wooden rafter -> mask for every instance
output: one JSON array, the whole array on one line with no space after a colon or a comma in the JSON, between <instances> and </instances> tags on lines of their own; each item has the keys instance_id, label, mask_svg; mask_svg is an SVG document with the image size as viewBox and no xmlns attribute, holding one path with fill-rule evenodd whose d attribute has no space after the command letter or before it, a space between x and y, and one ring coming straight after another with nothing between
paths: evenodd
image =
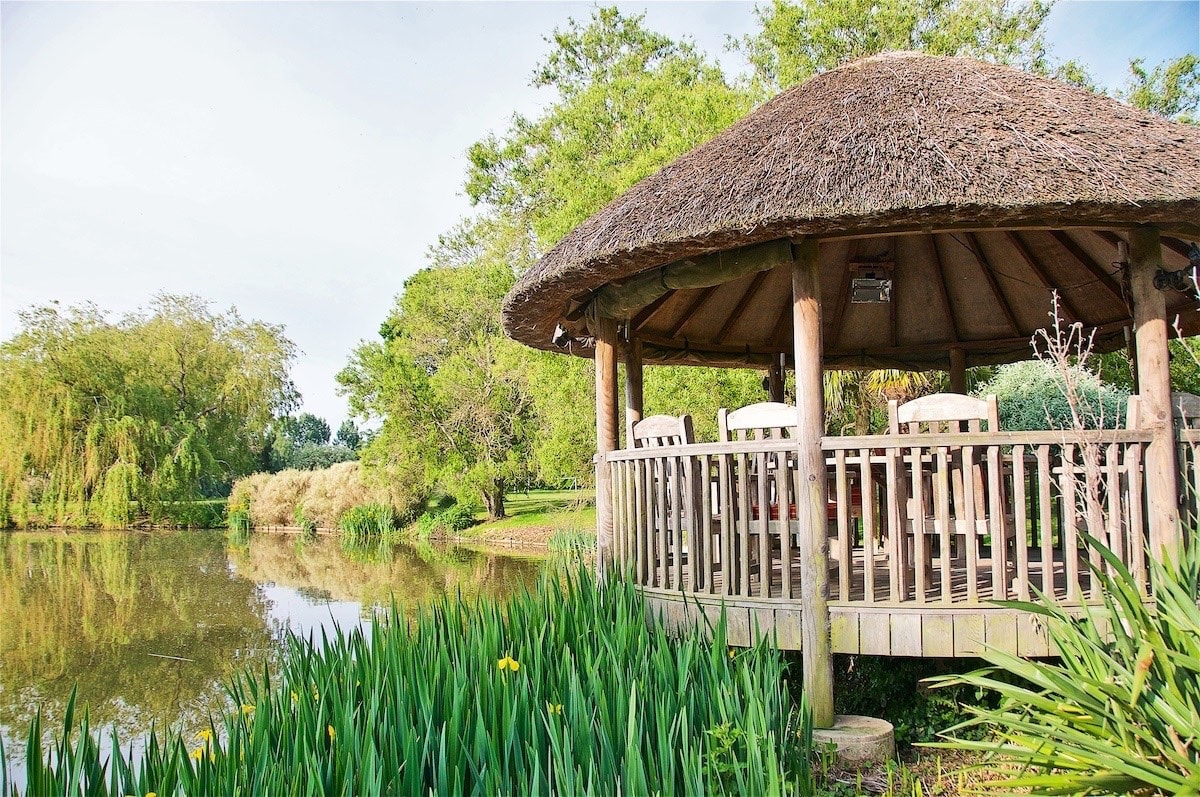
<instances>
[{"instance_id":1,"label":"wooden rafter","mask_svg":"<svg viewBox=\"0 0 1200 797\"><path fill-rule=\"evenodd\" d=\"M711 342L720 344L758 293L764 281L770 272L765 270L756 274L725 322Z\"/></svg>"},{"instance_id":2,"label":"wooden rafter","mask_svg":"<svg viewBox=\"0 0 1200 797\"><path fill-rule=\"evenodd\" d=\"M650 321L653 316L660 310L665 303L675 295L676 291L671 290L656 299L640 311L630 321L629 327L632 332L637 332Z\"/></svg>"},{"instance_id":3,"label":"wooden rafter","mask_svg":"<svg viewBox=\"0 0 1200 797\"><path fill-rule=\"evenodd\" d=\"M974 233L966 233L967 240L993 295L1004 314L1014 335L1021 335L1022 331L1013 310L998 281L980 242Z\"/></svg>"},{"instance_id":4,"label":"wooden rafter","mask_svg":"<svg viewBox=\"0 0 1200 797\"><path fill-rule=\"evenodd\" d=\"M1008 239L1014 246L1022 258L1047 290L1053 291L1057 288L1050 279L1043 266L1039 263L1026 243L1017 233L1012 231L1005 233ZM1072 322L1083 320L1080 314L1068 297L1061 291L1059 291L1059 299L1061 307L1067 316L1067 320Z\"/></svg>"},{"instance_id":5,"label":"wooden rafter","mask_svg":"<svg viewBox=\"0 0 1200 797\"><path fill-rule=\"evenodd\" d=\"M1049 232L1053 238L1068 251L1075 260L1092 274L1097 280L1122 307L1129 307L1119 284L1073 239L1066 232L1059 230L1053 230Z\"/></svg>"},{"instance_id":6,"label":"wooden rafter","mask_svg":"<svg viewBox=\"0 0 1200 797\"><path fill-rule=\"evenodd\" d=\"M961 340L958 323L949 295L945 269L938 245L936 236L929 236L930 243L939 275L938 283L947 315L950 321L953 335L953 341L957 342Z\"/></svg>"},{"instance_id":7,"label":"wooden rafter","mask_svg":"<svg viewBox=\"0 0 1200 797\"><path fill-rule=\"evenodd\" d=\"M714 285L701 290L699 295L685 311L681 318L669 329L667 338L674 338L678 333L691 319L712 296L720 286Z\"/></svg>"},{"instance_id":8,"label":"wooden rafter","mask_svg":"<svg viewBox=\"0 0 1200 797\"><path fill-rule=\"evenodd\" d=\"M850 292L852 276L851 265L857 255L858 241L850 241L847 252L847 256L840 283L840 288L835 307L835 311L831 319L833 334L833 338L825 343L834 345L840 339L843 321Z\"/></svg>"}]
</instances>

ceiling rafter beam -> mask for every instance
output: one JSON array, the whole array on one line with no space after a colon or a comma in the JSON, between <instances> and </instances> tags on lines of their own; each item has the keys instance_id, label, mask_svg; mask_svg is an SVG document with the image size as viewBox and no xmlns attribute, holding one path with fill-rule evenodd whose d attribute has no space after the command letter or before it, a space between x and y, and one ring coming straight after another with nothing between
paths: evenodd
<instances>
[{"instance_id":1,"label":"ceiling rafter beam","mask_svg":"<svg viewBox=\"0 0 1200 797\"><path fill-rule=\"evenodd\" d=\"M1021 335L1022 331L1011 305L1003 291L997 279L990 262L976 234L968 232L966 237L993 295L1004 314L1014 335Z\"/></svg>"},{"instance_id":2,"label":"ceiling rafter beam","mask_svg":"<svg viewBox=\"0 0 1200 797\"><path fill-rule=\"evenodd\" d=\"M945 267L937 241L937 236L930 235L929 239L939 276L938 284L948 319L949 319L954 343L961 342L961 336L957 319L949 295Z\"/></svg>"},{"instance_id":3,"label":"ceiling rafter beam","mask_svg":"<svg viewBox=\"0 0 1200 797\"><path fill-rule=\"evenodd\" d=\"M1075 261L1089 271L1114 299L1124 307L1128 307L1128 303L1120 286L1078 243L1062 230L1053 230L1049 233L1063 248L1067 250Z\"/></svg>"},{"instance_id":4,"label":"ceiling rafter beam","mask_svg":"<svg viewBox=\"0 0 1200 797\"><path fill-rule=\"evenodd\" d=\"M1007 238L1012 244L1030 269L1048 291L1055 291L1056 287L1050 279L1045 269L1028 247L1027 243L1015 232L1010 231L1006 233ZM1066 320L1070 322L1083 321L1081 315L1067 296L1060 289L1058 293L1060 306L1067 316Z\"/></svg>"},{"instance_id":5,"label":"ceiling rafter beam","mask_svg":"<svg viewBox=\"0 0 1200 797\"><path fill-rule=\"evenodd\" d=\"M672 326L668 332L667 338L674 338L678 333L682 329L713 295L720 286L714 285L702 289L697 297L687 309L677 322Z\"/></svg>"},{"instance_id":6,"label":"ceiling rafter beam","mask_svg":"<svg viewBox=\"0 0 1200 797\"><path fill-rule=\"evenodd\" d=\"M637 313L631 320L629 324L629 328L633 334L641 330L662 307L665 303L673 297L677 292L676 290L671 290L656 299Z\"/></svg>"},{"instance_id":7,"label":"ceiling rafter beam","mask_svg":"<svg viewBox=\"0 0 1200 797\"><path fill-rule=\"evenodd\" d=\"M771 272L763 271L756 274L738 302L712 341L718 344L722 342L740 318L744 311L759 291L765 279Z\"/></svg>"},{"instance_id":8,"label":"ceiling rafter beam","mask_svg":"<svg viewBox=\"0 0 1200 797\"><path fill-rule=\"evenodd\" d=\"M833 334L825 345L835 344L840 340L843 322L848 302L853 275L851 265L857 256L858 240L851 240L847 250L847 257L845 266L842 270L842 278L840 282L840 289L831 321Z\"/></svg>"}]
</instances>

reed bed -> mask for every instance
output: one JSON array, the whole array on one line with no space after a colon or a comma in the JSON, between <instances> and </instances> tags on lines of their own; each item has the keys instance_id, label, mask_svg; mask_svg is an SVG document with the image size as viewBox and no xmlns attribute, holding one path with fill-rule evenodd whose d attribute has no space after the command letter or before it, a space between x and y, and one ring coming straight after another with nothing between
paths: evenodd
<instances>
[{"instance_id":1,"label":"reed bed","mask_svg":"<svg viewBox=\"0 0 1200 797\"><path fill-rule=\"evenodd\" d=\"M785 660L766 644L740 651L727 647L724 622L674 637L646 619L646 607L632 586L617 580L600 589L582 567L559 583L551 579L507 602L443 600L409 619L396 609L365 631L339 632L316 641L291 637L279 675L246 673L229 687L236 710L207 727L150 739L146 754L134 762L115 738L107 765L83 723L44 756L31 727L28 795L292 795L496 795L805 794L814 791L808 762L812 731L789 695Z\"/></svg>"}]
</instances>

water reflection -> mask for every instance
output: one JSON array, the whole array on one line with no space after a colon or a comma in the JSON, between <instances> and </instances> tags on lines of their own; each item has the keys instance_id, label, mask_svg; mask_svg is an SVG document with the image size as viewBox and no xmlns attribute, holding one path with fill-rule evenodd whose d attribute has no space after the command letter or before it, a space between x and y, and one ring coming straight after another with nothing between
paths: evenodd
<instances>
[{"instance_id":1,"label":"water reflection","mask_svg":"<svg viewBox=\"0 0 1200 797\"><path fill-rule=\"evenodd\" d=\"M383 546L345 551L333 537L305 543L289 536L253 535L244 546L228 546L220 533L59 532L0 533L0 729L10 763L19 761L27 725L40 708L46 728L58 730L72 685L78 685L79 700L89 705L93 727L114 726L123 739L134 739L152 725L199 728L207 715L225 708L224 684L241 669L261 670L275 655L286 627L305 634L337 624L346 629L392 601L409 609L443 595L506 595L536 580L544 563L540 559L466 548Z\"/></svg>"}]
</instances>

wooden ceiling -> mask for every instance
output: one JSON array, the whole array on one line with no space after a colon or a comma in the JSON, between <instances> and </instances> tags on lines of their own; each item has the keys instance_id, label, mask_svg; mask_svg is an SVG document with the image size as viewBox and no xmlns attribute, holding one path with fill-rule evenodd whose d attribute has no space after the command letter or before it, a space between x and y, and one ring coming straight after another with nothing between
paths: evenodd
<instances>
[{"instance_id":1,"label":"wooden ceiling","mask_svg":"<svg viewBox=\"0 0 1200 797\"><path fill-rule=\"evenodd\" d=\"M1061 321L1097 331L1097 350L1122 347L1132 317L1118 247L1122 232L1102 229L1028 229L942 232L822 240L820 248L824 362L826 368L891 367L919 370L948 368L950 348L963 349L969 366L1029 359L1031 336L1052 323L1052 293L1058 290ZM783 265L711 287L671 291L631 314L627 333L644 340L646 361L733 365L757 363L792 352L791 269ZM1200 308L1195 293L1166 292L1169 319L1177 316L1184 335L1200 333ZM890 302L860 303L851 300L851 279L871 275L891 279ZM1190 242L1163 235L1162 242L1163 267L1170 272L1188 268Z\"/></svg>"}]
</instances>

